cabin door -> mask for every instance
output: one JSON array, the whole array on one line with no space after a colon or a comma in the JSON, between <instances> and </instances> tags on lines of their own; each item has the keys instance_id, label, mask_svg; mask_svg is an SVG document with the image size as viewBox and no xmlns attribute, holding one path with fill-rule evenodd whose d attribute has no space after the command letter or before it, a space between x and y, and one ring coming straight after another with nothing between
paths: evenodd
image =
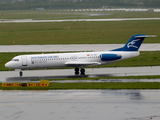
<instances>
[{"instance_id":1,"label":"cabin door","mask_svg":"<svg viewBox=\"0 0 160 120\"><path fill-rule=\"evenodd\" d=\"M27 57L26 56L22 56L22 66L27 66Z\"/></svg>"}]
</instances>

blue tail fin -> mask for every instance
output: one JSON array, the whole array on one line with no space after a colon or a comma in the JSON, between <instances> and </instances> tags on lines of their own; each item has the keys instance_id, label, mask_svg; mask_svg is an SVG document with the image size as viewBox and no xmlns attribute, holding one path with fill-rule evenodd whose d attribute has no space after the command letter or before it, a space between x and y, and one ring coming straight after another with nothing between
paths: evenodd
<instances>
[{"instance_id":1,"label":"blue tail fin","mask_svg":"<svg viewBox=\"0 0 160 120\"><path fill-rule=\"evenodd\" d=\"M122 51L138 51L138 50L146 36L147 35L138 34L133 36L130 38L130 39L125 45L122 49Z\"/></svg>"},{"instance_id":2,"label":"blue tail fin","mask_svg":"<svg viewBox=\"0 0 160 120\"><path fill-rule=\"evenodd\" d=\"M136 34L138 35L133 35L130 39L124 46L124 47L112 50L113 51L138 51L138 50L140 47L143 41L146 37L156 37L154 35L150 35Z\"/></svg>"}]
</instances>

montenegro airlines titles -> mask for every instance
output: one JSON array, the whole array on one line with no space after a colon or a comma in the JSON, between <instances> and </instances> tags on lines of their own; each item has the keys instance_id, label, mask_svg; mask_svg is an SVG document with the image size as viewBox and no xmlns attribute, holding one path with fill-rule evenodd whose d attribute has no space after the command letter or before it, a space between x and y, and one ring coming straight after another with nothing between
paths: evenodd
<instances>
[{"instance_id":1,"label":"montenegro airlines titles","mask_svg":"<svg viewBox=\"0 0 160 120\"><path fill-rule=\"evenodd\" d=\"M71 67L75 67L75 74L78 75L80 71L81 76L82 75L85 75L85 71L84 67L89 66L93 66L109 64L137 56L140 54L138 50L142 43L145 37L155 37L155 35L148 35L138 34L133 36L132 36L128 42L124 45L124 47L108 51L98 52L86 52L74 53L70 53L50 54L45 54L25 55L20 55L15 57L10 61L5 64L5 67L17 70L20 70L20 77L22 75L22 71L21 70L26 69L30 69L47 68L62 67L66 67L70 66ZM78 69L81 68L80 70Z\"/></svg>"}]
</instances>

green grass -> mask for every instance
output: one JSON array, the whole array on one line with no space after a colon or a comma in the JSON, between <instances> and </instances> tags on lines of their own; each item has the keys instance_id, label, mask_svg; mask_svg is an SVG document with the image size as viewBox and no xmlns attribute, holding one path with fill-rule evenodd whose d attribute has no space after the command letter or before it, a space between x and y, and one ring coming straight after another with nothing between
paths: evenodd
<instances>
[{"instance_id":1,"label":"green grass","mask_svg":"<svg viewBox=\"0 0 160 120\"><path fill-rule=\"evenodd\" d=\"M42 90L59 89L160 89L160 82L139 82L127 83L120 82L116 83L50 83L50 86L48 87L28 87L28 88L26 87L0 87L0 89L7 90ZM1 82L0 85L1 86Z\"/></svg>"},{"instance_id":2,"label":"green grass","mask_svg":"<svg viewBox=\"0 0 160 120\"><path fill-rule=\"evenodd\" d=\"M136 57L125 60L111 64L107 65L99 66L97 67L126 67L135 66L133 67L138 66L160 66L160 51L142 51L140 55ZM5 70L9 70L9 69L4 67L4 64L9 61L14 57L18 55L29 54L39 54L37 53L27 53L23 52L25 53L0 53L0 69L1 71Z\"/></svg>"},{"instance_id":3,"label":"green grass","mask_svg":"<svg viewBox=\"0 0 160 120\"><path fill-rule=\"evenodd\" d=\"M159 82L153 83L155 82L151 83L139 83L141 82L133 83L125 83L119 82L121 83L51 83L50 89L160 89L160 84Z\"/></svg>"},{"instance_id":4,"label":"green grass","mask_svg":"<svg viewBox=\"0 0 160 120\"><path fill-rule=\"evenodd\" d=\"M154 38L148 38L143 42L148 43L159 43L160 29L160 27L159 20L148 20L144 21L131 21L109 22L70 22L38 23L10 23L4 24L4 28L0 27L0 45L26 45L41 44L39 45L48 44L103 44L120 43L125 44L132 35L137 34L141 34L158 35L158 37Z\"/></svg>"},{"instance_id":5,"label":"green grass","mask_svg":"<svg viewBox=\"0 0 160 120\"><path fill-rule=\"evenodd\" d=\"M11 45L13 44L18 45L49 44L101 44L120 43L124 43L134 34L154 34L160 36L160 27L159 20L141 20L139 21L130 21L108 22L67 22L33 23L4 23L4 28L0 27L0 45ZM60 19L95 19L118 18L137 18L160 17L160 13L140 12L118 12L114 11L110 12L66 12L44 11L30 11L3 11L4 15L3 18L6 19L53 19L51 20ZM159 37L155 38L145 40L146 43L159 43ZM106 14L108 13L112 15L105 15L92 17L90 14ZM0 25L1 27L1 22Z\"/></svg>"}]
</instances>

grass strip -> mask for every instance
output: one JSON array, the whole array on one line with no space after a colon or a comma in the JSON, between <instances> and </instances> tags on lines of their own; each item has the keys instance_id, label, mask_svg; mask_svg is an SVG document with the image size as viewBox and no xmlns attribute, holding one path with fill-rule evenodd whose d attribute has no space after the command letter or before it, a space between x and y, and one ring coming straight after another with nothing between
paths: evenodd
<instances>
[{"instance_id":1,"label":"grass strip","mask_svg":"<svg viewBox=\"0 0 160 120\"><path fill-rule=\"evenodd\" d=\"M0 89L5 90L49 90L66 89L160 89L160 82L135 82L129 83L131 82L123 83L125 82L109 83L53 83L55 82L49 84L51 85L48 87L0 87Z\"/></svg>"},{"instance_id":2,"label":"grass strip","mask_svg":"<svg viewBox=\"0 0 160 120\"><path fill-rule=\"evenodd\" d=\"M1 40L0 44L3 45L33 45L37 44L41 45L46 44L107 44L118 43L125 44L133 34L145 34L158 35L158 37L154 38L147 39L143 42L148 43L159 43L160 29L160 27L159 20L142 20L140 21L121 21L117 22L113 21L107 22L60 22L36 23L5 23L3 28L0 27L0 36Z\"/></svg>"}]
</instances>

